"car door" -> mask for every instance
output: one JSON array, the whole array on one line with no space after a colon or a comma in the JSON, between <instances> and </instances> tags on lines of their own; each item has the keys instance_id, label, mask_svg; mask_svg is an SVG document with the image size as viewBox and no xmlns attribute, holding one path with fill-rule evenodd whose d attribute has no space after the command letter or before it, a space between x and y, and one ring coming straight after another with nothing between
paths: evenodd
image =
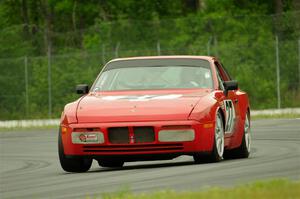
<instances>
[{"instance_id":1,"label":"car door","mask_svg":"<svg viewBox=\"0 0 300 199\"><path fill-rule=\"evenodd\" d=\"M229 137L232 136L235 131L238 120L240 116L240 112L238 104L238 100L237 93L236 95L237 90L232 90L234 91L228 91L226 95L225 91L224 93L223 107L222 107L225 113L225 137ZM219 62L215 62L217 74L220 81L221 81L220 86L223 91L224 91L224 88L222 83L225 81L230 81L231 79L230 77Z\"/></svg>"}]
</instances>

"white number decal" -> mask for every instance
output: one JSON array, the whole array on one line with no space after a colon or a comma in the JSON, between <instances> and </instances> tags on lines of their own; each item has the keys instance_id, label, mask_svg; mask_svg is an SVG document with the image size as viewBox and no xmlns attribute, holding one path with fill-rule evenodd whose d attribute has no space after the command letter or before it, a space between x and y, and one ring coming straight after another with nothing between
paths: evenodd
<instances>
[{"instance_id":1,"label":"white number decal","mask_svg":"<svg viewBox=\"0 0 300 199\"><path fill-rule=\"evenodd\" d=\"M224 100L224 106L226 114L225 132L226 133L232 133L234 126L236 116L235 114L235 110L232 100Z\"/></svg>"},{"instance_id":2,"label":"white number decal","mask_svg":"<svg viewBox=\"0 0 300 199\"><path fill-rule=\"evenodd\" d=\"M133 96L135 95L129 96L107 96L101 98L104 100L122 100L137 101L141 101L158 100L167 100L180 98L183 95L179 94L171 94L167 95L149 95Z\"/></svg>"}]
</instances>

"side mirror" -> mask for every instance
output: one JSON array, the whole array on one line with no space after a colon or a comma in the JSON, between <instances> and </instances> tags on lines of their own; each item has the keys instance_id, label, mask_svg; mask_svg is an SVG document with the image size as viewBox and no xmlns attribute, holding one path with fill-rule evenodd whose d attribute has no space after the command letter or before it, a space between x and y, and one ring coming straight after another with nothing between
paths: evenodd
<instances>
[{"instance_id":1,"label":"side mirror","mask_svg":"<svg viewBox=\"0 0 300 199\"><path fill-rule=\"evenodd\" d=\"M237 90L238 88L238 82L235 80L231 80L233 81L227 81L223 82L224 87L225 91L224 90L225 94L226 96L228 92L230 90Z\"/></svg>"},{"instance_id":2,"label":"side mirror","mask_svg":"<svg viewBox=\"0 0 300 199\"><path fill-rule=\"evenodd\" d=\"M79 94L87 94L89 92L89 88L87 84L80 84L76 86L76 93Z\"/></svg>"}]
</instances>

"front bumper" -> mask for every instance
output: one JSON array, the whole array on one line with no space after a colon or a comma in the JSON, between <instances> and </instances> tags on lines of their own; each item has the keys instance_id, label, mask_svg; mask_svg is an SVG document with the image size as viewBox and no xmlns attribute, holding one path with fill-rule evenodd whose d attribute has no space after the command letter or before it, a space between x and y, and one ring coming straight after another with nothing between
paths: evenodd
<instances>
[{"instance_id":1,"label":"front bumper","mask_svg":"<svg viewBox=\"0 0 300 199\"><path fill-rule=\"evenodd\" d=\"M197 121L158 121L154 122L135 122L101 123L85 123L64 125L60 125L66 129L61 133L65 156L95 156L99 157L104 156L116 156L114 157L125 156L153 155L174 154L190 154L198 152L207 152L212 150L214 135L214 125L212 122L204 123L200 123ZM154 130L154 141L142 143L114 144L109 142L108 128L117 127L142 127L144 126L151 126ZM166 125L189 125L195 130L195 138L193 141L177 142L159 142L158 135L159 131ZM104 143L98 144L72 144L72 132L76 129L83 129L81 128L92 129L100 129L104 137Z\"/></svg>"}]
</instances>

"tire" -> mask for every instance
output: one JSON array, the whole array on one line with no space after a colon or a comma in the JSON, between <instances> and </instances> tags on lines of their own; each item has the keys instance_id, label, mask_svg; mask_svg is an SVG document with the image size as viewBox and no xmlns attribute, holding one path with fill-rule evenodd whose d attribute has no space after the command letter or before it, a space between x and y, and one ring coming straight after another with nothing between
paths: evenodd
<instances>
[{"instance_id":1,"label":"tire","mask_svg":"<svg viewBox=\"0 0 300 199\"><path fill-rule=\"evenodd\" d=\"M63 146L61 135L61 132L59 132L58 141L58 152L59 156L60 164L64 171L69 172L74 172L78 173L81 172L85 172L89 170L92 164L92 159L82 158L70 158L65 156Z\"/></svg>"},{"instance_id":2,"label":"tire","mask_svg":"<svg viewBox=\"0 0 300 199\"><path fill-rule=\"evenodd\" d=\"M230 150L225 151L224 157L227 159L247 158L249 157L251 150L251 140L250 125L250 121L249 112L247 112L244 126L244 131L242 140L241 144L238 148Z\"/></svg>"},{"instance_id":3,"label":"tire","mask_svg":"<svg viewBox=\"0 0 300 199\"><path fill-rule=\"evenodd\" d=\"M98 163L100 167L104 167L115 168L119 168L123 167L124 163L123 161L117 160L98 160Z\"/></svg>"},{"instance_id":4,"label":"tire","mask_svg":"<svg viewBox=\"0 0 300 199\"><path fill-rule=\"evenodd\" d=\"M224 147L224 128L222 114L219 112L218 111L216 118L215 130L214 137L214 141L213 148L210 154L209 155L205 155L197 154L193 156L194 158L195 163L212 162L218 162L222 160L223 159Z\"/></svg>"}]
</instances>

